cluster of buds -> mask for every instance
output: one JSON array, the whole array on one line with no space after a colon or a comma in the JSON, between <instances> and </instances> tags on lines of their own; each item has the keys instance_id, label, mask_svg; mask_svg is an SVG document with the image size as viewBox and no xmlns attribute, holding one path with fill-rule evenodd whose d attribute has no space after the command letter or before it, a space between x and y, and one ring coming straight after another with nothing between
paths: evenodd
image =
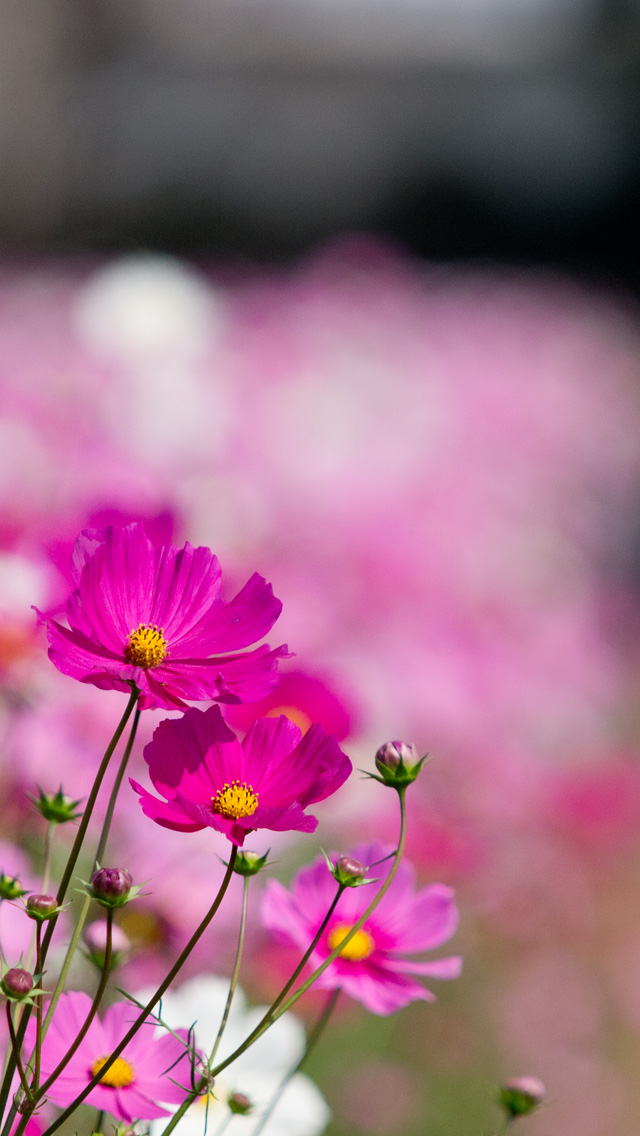
<instances>
[{"instance_id":1,"label":"cluster of buds","mask_svg":"<svg viewBox=\"0 0 640 1136\"><path fill-rule=\"evenodd\" d=\"M403 789L417 779L427 755L419 758L414 745L398 740L394 740L386 743L379 748L375 756L375 762L379 775L371 774L369 775L383 784L398 789Z\"/></svg>"}]
</instances>

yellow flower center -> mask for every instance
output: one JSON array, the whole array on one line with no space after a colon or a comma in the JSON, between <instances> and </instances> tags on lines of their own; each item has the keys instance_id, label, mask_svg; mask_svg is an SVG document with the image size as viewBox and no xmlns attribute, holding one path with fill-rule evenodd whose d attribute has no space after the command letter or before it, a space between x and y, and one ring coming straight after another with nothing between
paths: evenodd
<instances>
[{"instance_id":1,"label":"yellow flower center","mask_svg":"<svg viewBox=\"0 0 640 1136\"><path fill-rule=\"evenodd\" d=\"M100 1083L113 1088L120 1088L128 1086L134 1081L135 1077L134 1071L131 1065L125 1060L121 1058L117 1058L110 1067L100 1079ZM104 1056L96 1060L91 1067L91 1073L93 1077L99 1072L108 1060L108 1056Z\"/></svg>"},{"instance_id":2,"label":"yellow flower center","mask_svg":"<svg viewBox=\"0 0 640 1136\"><path fill-rule=\"evenodd\" d=\"M250 816L256 811L258 804L258 796L246 782L233 781L224 785L212 799L212 811L226 818L233 819Z\"/></svg>"},{"instance_id":3,"label":"yellow flower center","mask_svg":"<svg viewBox=\"0 0 640 1136\"><path fill-rule=\"evenodd\" d=\"M167 655L167 643L163 634L163 630L151 625L140 624L137 630L131 632L125 651L125 657L132 665L146 669L157 666Z\"/></svg>"},{"instance_id":4,"label":"yellow flower center","mask_svg":"<svg viewBox=\"0 0 640 1136\"><path fill-rule=\"evenodd\" d=\"M357 931L353 937L340 952L339 957L352 961L361 961L369 957L376 948L372 936L362 928ZM335 926L328 936L328 942L331 952L336 948L351 930L352 925L340 923Z\"/></svg>"}]
</instances>

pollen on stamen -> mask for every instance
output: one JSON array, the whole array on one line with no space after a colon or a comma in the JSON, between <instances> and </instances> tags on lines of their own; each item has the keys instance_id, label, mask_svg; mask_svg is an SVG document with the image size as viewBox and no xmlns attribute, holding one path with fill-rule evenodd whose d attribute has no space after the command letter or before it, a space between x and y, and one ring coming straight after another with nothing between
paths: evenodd
<instances>
[{"instance_id":1,"label":"pollen on stamen","mask_svg":"<svg viewBox=\"0 0 640 1136\"><path fill-rule=\"evenodd\" d=\"M258 796L251 786L247 786L246 782L233 781L226 784L212 798L212 811L228 819L236 819L252 815L258 807Z\"/></svg>"},{"instance_id":2,"label":"pollen on stamen","mask_svg":"<svg viewBox=\"0 0 640 1136\"><path fill-rule=\"evenodd\" d=\"M117 1058L110 1067L100 1079L100 1084L110 1087L117 1088L125 1087L131 1084L135 1079L135 1075L133 1067L127 1061L122 1058ZM99 1073L108 1060L108 1056L104 1056L96 1060L91 1067L91 1073L92 1077Z\"/></svg>"},{"instance_id":3,"label":"pollen on stamen","mask_svg":"<svg viewBox=\"0 0 640 1136\"><path fill-rule=\"evenodd\" d=\"M164 637L163 630L155 625L140 624L137 630L131 632L125 650L125 657L132 665L147 669L157 666L167 655L167 649L168 645Z\"/></svg>"}]
</instances>

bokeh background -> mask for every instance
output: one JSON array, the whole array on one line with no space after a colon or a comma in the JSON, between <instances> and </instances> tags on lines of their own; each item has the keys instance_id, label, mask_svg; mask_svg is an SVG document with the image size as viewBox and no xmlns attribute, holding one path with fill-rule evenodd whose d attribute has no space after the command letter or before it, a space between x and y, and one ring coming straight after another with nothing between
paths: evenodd
<instances>
[{"instance_id":1,"label":"bokeh background","mask_svg":"<svg viewBox=\"0 0 640 1136\"><path fill-rule=\"evenodd\" d=\"M523 1125L534 1136L636 1136L640 1122L640 650L640 330L638 258L640 5L630 0L255 0L7 0L0 13L0 719L4 813L1 868L29 877L41 867L41 833L24 794L37 783L81 797L121 708L120 695L83 687L52 670L31 606L59 612L67 596L70 545L81 527L142 517L153 540L209 544L220 556L228 598L255 569L270 579L285 608L271 639L295 650L271 711L283 707L302 724L316 718L338 733L357 767L371 768L374 751L388 737L405 737L434 757L411 796L409 853L421 878L456 885L462 916L454 947L466 956L462 979L439 987L439 1002L379 1020L348 1004L308 1067L333 1108L328 1136L485 1136L496 1129L495 1085L505 1076L532 1072L547 1081L551 1103ZM124 922L136 948L124 974L130 989L154 979L199 918L221 870L210 835L181 836L141 825L137 801L127 794L113 847L139 880L152 876L151 894ZM284 880L322 846L339 850L377 834L393 840L396 820L385 792L356 776L320 813L318 838L278 842L278 872ZM274 992L291 959L261 933L254 901L244 988L258 1001ZM238 904L237 894L188 972L229 973ZM231 724L245 729L252 712L230 712Z\"/></svg>"}]
</instances>

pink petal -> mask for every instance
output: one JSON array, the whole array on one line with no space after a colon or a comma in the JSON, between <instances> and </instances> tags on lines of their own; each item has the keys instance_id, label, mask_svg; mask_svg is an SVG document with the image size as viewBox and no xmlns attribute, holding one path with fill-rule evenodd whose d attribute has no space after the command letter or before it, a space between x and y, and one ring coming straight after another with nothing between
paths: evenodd
<instances>
[{"instance_id":1,"label":"pink petal","mask_svg":"<svg viewBox=\"0 0 640 1136\"><path fill-rule=\"evenodd\" d=\"M459 916L454 900L454 890L442 884L432 884L417 893L395 912L392 919L385 914L384 928L395 940L395 949L404 953L433 949L440 946L451 938L458 926Z\"/></svg>"},{"instance_id":2,"label":"pink petal","mask_svg":"<svg viewBox=\"0 0 640 1136\"><path fill-rule=\"evenodd\" d=\"M385 969L390 970L396 973L412 974L442 979L456 979L461 975L463 961L460 956L451 956L446 958L424 962L398 958L394 959L385 959L384 965Z\"/></svg>"},{"instance_id":3,"label":"pink petal","mask_svg":"<svg viewBox=\"0 0 640 1136\"><path fill-rule=\"evenodd\" d=\"M186 815L178 803L174 800L167 802L158 799L147 791L134 780L130 778L130 783L135 791L139 794L140 804L145 815L163 827L184 832L193 832L201 830L205 825Z\"/></svg>"},{"instance_id":4,"label":"pink petal","mask_svg":"<svg viewBox=\"0 0 640 1136\"><path fill-rule=\"evenodd\" d=\"M229 604L221 602L211 609L176 646L183 648L179 654L207 654L231 651L235 652L256 642L266 635L280 615L282 608L281 602L274 597L272 587L256 572Z\"/></svg>"},{"instance_id":5,"label":"pink petal","mask_svg":"<svg viewBox=\"0 0 640 1136\"><path fill-rule=\"evenodd\" d=\"M261 898L260 909L260 916L262 924L274 937L278 942L299 947L303 951L307 948L311 940L308 923L301 915L291 893L278 881L271 879L267 884Z\"/></svg>"}]
</instances>

